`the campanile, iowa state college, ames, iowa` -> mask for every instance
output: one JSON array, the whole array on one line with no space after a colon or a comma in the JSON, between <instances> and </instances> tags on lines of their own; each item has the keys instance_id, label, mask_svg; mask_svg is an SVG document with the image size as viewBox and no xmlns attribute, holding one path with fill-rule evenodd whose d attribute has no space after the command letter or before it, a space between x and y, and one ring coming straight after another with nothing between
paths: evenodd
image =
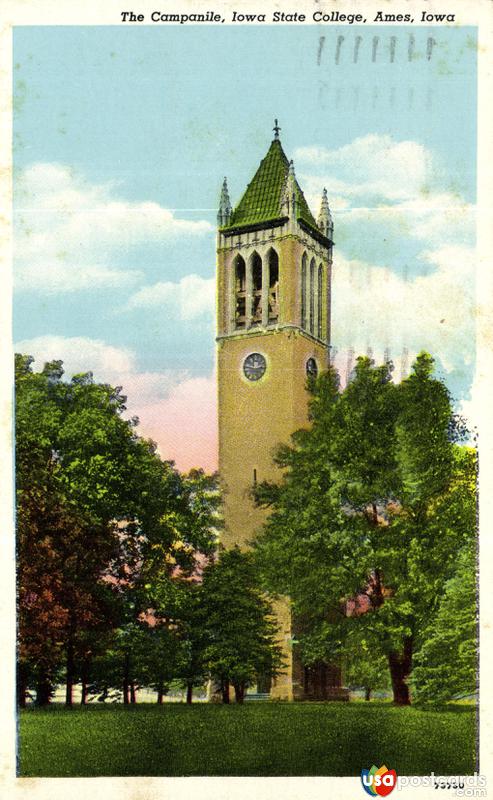
<instances>
[{"instance_id":1,"label":"the campanile, iowa state college, ames, iowa","mask_svg":"<svg viewBox=\"0 0 493 800\"><path fill-rule=\"evenodd\" d=\"M295 176L294 167L283 152L276 120L273 142L236 208L232 208L225 179L221 194L218 216L217 256L217 348L219 424L219 469L224 491L224 544L246 546L265 520L265 512L255 507L251 497L252 486L257 482L279 480L281 474L273 462L273 454L280 443L289 443L291 433L308 424L306 378L328 368L330 340L330 311L333 225L324 189L318 220L314 218ZM288 699L304 696L308 689L306 676L293 658L291 617L288 601L279 603L277 611L282 628L282 637L287 667L271 686L271 696ZM324 681L336 696L340 683L339 670L327 668Z\"/></svg>"}]
</instances>

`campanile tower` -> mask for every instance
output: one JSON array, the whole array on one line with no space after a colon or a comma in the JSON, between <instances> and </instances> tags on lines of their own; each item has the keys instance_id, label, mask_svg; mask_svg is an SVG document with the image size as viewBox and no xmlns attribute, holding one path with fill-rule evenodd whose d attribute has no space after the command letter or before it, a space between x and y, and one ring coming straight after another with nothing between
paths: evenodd
<instances>
[{"instance_id":1,"label":"campanile tower","mask_svg":"<svg viewBox=\"0 0 493 800\"><path fill-rule=\"evenodd\" d=\"M237 206L232 208L225 179L223 184L218 215L217 254L217 348L219 425L219 470L223 485L225 529L222 538L226 547L236 544L245 547L265 521L265 512L254 506L250 493L255 482L280 480L280 472L273 462L273 455L279 443L289 443L291 433L307 424L306 377L327 369L330 338L330 310L333 225L324 189L318 221L312 214L296 178L293 163L288 160L281 145L276 119L273 141ZM272 696L292 699L301 692L301 676L292 661L290 612L287 601L277 609L282 628L283 645L288 666L272 687Z\"/></svg>"}]
</instances>

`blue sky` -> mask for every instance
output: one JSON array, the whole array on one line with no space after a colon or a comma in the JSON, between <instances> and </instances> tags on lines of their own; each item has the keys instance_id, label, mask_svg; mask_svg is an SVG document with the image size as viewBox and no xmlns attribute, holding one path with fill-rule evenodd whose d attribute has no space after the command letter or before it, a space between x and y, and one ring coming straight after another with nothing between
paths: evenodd
<instances>
[{"instance_id":1,"label":"blue sky","mask_svg":"<svg viewBox=\"0 0 493 800\"><path fill-rule=\"evenodd\" d=\"M122 383L129 394L131 410L141 416L143 431L158 439L162 453L183 466L214 462L214 319L215 217L221 181L227 174L233 203L238 200L270 144L274 117L279 117L283 147L295 163L297 177L316 214L322 187L327 186L335 223L334 320L333 339L343 371L350 347L358 353L371 346L377 359L388 346L398 368L404 347L412 355L424 346L433 352L454 396L465 409L474 371L473 334L474 214L476 172L476 52L474 28L251 26L200 26L138 27L22 27L14 30L16 243L14 341L41 360L59 355L70 371L93 368L97 378ZM390 36L397 36L394 64L389 63ZM436 40L431 59L425 58L428 37ZM370 60L374 36L379 39L376 63ZM338 63L334 60L338 37L344 36ZM409 36L414 36L414 57L408 61ZM355 36L363 36L354 62ZM163 433L164 418L170 420L170 433Z\"/></svg>"}]
</instances>

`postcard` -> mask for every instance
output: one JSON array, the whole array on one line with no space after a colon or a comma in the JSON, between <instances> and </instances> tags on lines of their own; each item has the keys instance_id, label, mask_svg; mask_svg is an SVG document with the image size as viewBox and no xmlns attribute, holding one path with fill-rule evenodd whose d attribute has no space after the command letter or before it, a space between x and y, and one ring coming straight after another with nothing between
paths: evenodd
<instances>
[{"instance_id":1,"label":"postcard","mask_svg":"<svg viewBox=\"0 0 493 800\"><path fill-rule=\"evenodd\" d=\"M73 6L60 1L10 2L2 13L3 153L4 216L2 448L3 600L2 786L9 797L238 798L360 798L367 796L486 797L491 793L490 606L491 382L491 163L491 5L485 2L302 2L296 6L205 0Z\"/></svg>"}]
</instances>

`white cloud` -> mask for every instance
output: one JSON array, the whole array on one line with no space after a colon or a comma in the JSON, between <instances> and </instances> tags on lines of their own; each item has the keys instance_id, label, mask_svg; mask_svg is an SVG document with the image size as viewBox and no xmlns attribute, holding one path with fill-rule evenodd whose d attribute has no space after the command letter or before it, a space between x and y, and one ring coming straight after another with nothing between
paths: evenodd
<instances>
[{"instance_id":1,"label":"white cloud","mask_svg":"<svg viewBox=\"0 0 493 800\"><path fill-rule=\"evenodd\" d=\"M318 210L322 186L326 186L334 218L336 242L340 243L361 241L373 245L374 241L392 239L402 246L409 237L428 245L441 246L448 242L460 244L472 244L475 232L475 208L462 197L445 178L445 172L432 153L420 143L412 141L396 142L388 135L369 134L335 150L324 148L301 148L296 151L296 162L300 170L300 179L311 207Z\"/></svg>"},{"instance_id":2,"label":"white cloud","mask_svg":"<svg viewBox=\"0 0 493 800\"><path fill-rule=\"evenodd\" d=\"M32 355L35 359L37 369L41 368L44 362L61 359L64 367L65 375L69 380L74 374L91 371L96 381L109 383L115 385L122 385L129 398L129 407L142 403L153 402L167 395L171 387L188 376L187 371L166 370L159 372L139 372L134 352L127 348L110 345L102 341L85 337L68 337L47 335L16 342L15 351L28 355Z\"/></svg>"},{"instance_id":3,"label":"white cloud","mask_svg":"<svg viewBox=\"0 0 493 800\"><path fill-rule=\"evenodd\" d=\"M445 369L451 371L472 363L474 358L474 297L470 276L474 268L474 250L465 247L447 246L436 250L423 252L423 257L435 268L430 273L406 280L389 269L338 257L333 276L333 343L339 352L338 365L344 374L348 350L353 349L356 355L364 354L370 346L377 360L381 359L386 348L390 348L390 355L399 365L404 348L408 349L410 361L417 352L424 349L439 357Z\"/></svg>"},{"instance_id":4,"label":"white cloud","mask_svg":"<svg viewBox=\"0 0 493 800\"><path fill-rule=\"evenodd\" d=\"M139 433L156 441L162 458L176 461L178 468L185 471L197 465L213 472L217 466L217 430L216 385L214 376L204 377L190 377L186 371L139 372L134 351L89 338L81 337L43 336L15 343L15 351L35 357L35 367L38 371L47 360L63 359L66 378L81 372L92 371L96 381L122 386L127 399L127 416L139 416Z\"/></svg>"},{"instance_id":5,"label":"white cloud","mask_svg":"<svg viewBox=\"0 0 493 800\"><path fill-rule=\"evenodd\" d=\"M41 368L44 362L61 359L64 363L65 374L69 377L78 373L92 371L96 380L111 382L118 380L118 376L134 372L135 368L135 358L133 352L128 349L109 345L101 341L84 337L68 337L47 335L19 341L15 343L15 351L21 353L33 356L36 361L37 368Z\"/></svg>"},{"instance_id":6,"label":"white cloud","mask_svg":"<svg viewBox=\"0 0 493 800\"><path fill-rule=\"evenodd\" d=\"M409 364L420 349L426 349L441 360L443 368L466 380L474 360L475 318L474 288L475 268L475 208L457 192L451 179L431 151L416 141L394 141L390 135L369 134L333 151L326 148L300 148L295 155L295 162L300 169L300 181L310 204L318 210L321 187L326 186L334 219L335 237L333 292L333 342L337 350L336 364L345 378L349 356L363 354L370 348L377 361L381 360L387 347L396 365L396 377L400 377L403 360Z\"/></svg>"},{"instance_id":7,"label":"white cloud","mask_svg":"<svg viewBox=\"0 0 493 800\"><path fill-rule=\"evenodd\" d=\"M45 293L77 291L83 289L134 285L142 275L140 269L119 269L119 255L133 245L164 242L177 236L200 236L213 230L208 221L192 221L176 218L172 211L152 202L133 203L118 198L114 184L91 184L69 167L59 164L39 163L26 168L16 179L15 236L15 270L16 284L19 289Z\"/></svg>"},{"instance_id":8,"label":"white cloud","mask_svg":"<svg viewBox=\"0 0 493 800\"><path fill-rule=\"evenodd\" d=\"M103 265L97 266L87 264L83 265L69 264L54 260L50 263L33 262L18 266L15 273L15 285L18 290L34 291L46 294L54 294L64 292L72 292L89 289L114 288L125 286L133 286L142 275L141 271L129 270L119 270Z\"/></svg>"},{"instance_id":9,"label":"white cloud","mask_svg":"<svg viewBox=\"0 0 493 800\"><path fill-rule=\"evenodd\" d=\"M406 239L413 238L419 240L420 244L441 244L446 242L463 243L473 243L475 232L475 206L464 202L459 196L449 193L441 192L392 204L386 203L370 206L344 206L339 202L338 206L331 204L336 232L343 233L344 239L350 241L362 233L362 225L365 225L365 240L373 234L373 238L380 239L393 237L401 247L406 243ZM371 228L367 233L366 227Z\"/></svg>"},{"instance_id":10,"label":"white cloud","mask_svg":"<svg viewBox=\"0 0 493 800\"><path fill-rule=\"evenodd\" d=\"M138 290L128 301L127 308L137 308L164 307L169 310L171 314L183 320L189 320L204 315L212 315L214 311L215 297L215 278L206 279L194 274L183 277L179 282L159 282L153 285L144 287Z\"/></svg>"},{"instance_id":11,"label":"white cloud","mask_svg":"<svg viewBox=\"0 0 493 800\"><path fill-rule=\"evenodd\" d=\"M423 145L413 141L396 142L388 135L369 134L355 139L349 144L335 150L311 147L299 148L295 151L295 163L301 166L302 170L313 170L326 175L326 186L330 197L332 193L357 197L365 195L378 195L393 200L401 200L414 197L421 192L426 193L433 179L433 158Z\"/></svg>"}]
</instances>

